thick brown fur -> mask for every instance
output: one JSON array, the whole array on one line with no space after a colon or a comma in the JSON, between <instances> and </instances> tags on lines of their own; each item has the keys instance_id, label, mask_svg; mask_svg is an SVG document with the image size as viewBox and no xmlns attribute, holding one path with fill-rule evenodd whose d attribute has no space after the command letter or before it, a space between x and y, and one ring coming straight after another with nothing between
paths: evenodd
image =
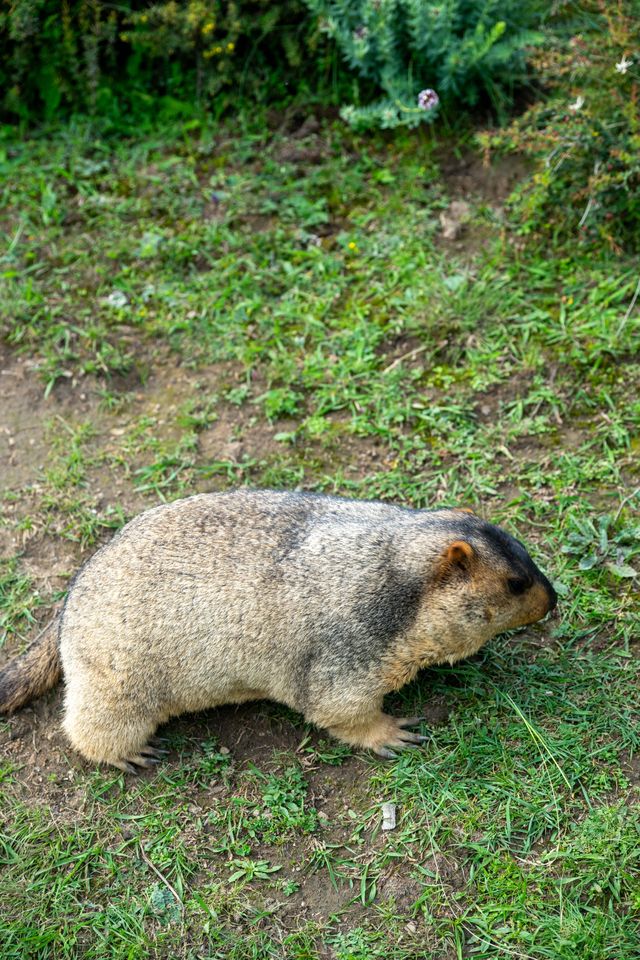
<instances>
[{"instance_id":1,"label":"thick brown fur","mask_svg":"<svg viewBox=\"0 0 640 960\"><path fill-rule=\"evenodd\" d=\"M382 713L383 695L411 680L422 666L458 660L475 652L496 633L541 619L556 603L554 590L519 542L502 530L462 510L417 511L379 503L297 493L246 491L201 495L151 509L132 521L82 568L71 586L60 621L60 653L66 684L64 727L72 743L87 758L130 770L156 759L148 741L158 726L172 716L224 704L266 698L285 703L347 743L390 756L390 748L418 744L423 738L406 730L416 719L395 719ZM0 676L0 710L15 709L52 685L60 674L53 632L40 639Z\"/></svg>"}]
</instances>

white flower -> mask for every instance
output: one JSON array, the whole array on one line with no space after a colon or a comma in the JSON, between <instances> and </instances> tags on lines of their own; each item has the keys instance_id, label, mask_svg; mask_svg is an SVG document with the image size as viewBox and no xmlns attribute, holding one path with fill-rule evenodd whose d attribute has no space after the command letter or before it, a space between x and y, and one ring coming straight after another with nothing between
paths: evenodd
<instances>
[{"instance_id":1,"label":"white flower","mask_svg":"<svg viewBox=\"0 0 640 960\"><path fill-rule=\"evenodd\" d=\"M568 109L573 112L577 112L581 110L586 100L581 96L577 96L576 101L569 105Z\"/></svg>"},{"instance_id":2,"label":"white flower","mask_svg":"<svg viewBox=\"0 0 640 960\"><path fill-rule=\"evenodd\" d=\"M634 60L628 59L623 55L621 60L615 65L615 70L620 74L624 75L632 64Z\"/></svg>"}]
</instances>

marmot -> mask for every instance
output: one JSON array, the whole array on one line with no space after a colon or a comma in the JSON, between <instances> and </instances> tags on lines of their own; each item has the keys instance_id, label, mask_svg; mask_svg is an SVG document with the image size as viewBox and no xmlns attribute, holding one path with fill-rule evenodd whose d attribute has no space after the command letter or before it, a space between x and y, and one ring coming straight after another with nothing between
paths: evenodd
<instances>
[{"instance_id":1,"label":"marmot","mask_svg":"<svg viewBox=\"0 0 640 960\"><path fill-rule=\"evenodd\" d=\"M157 761L159 751L148 743L158 726L173 716L225 704L266 698L284 703L346 743L393 758L392 750L423 742L426 738L406 730L421 718L394 718L382 712L384 694L401 688L424 666L456 661L473 653L497 633L540 620L557 604L556 592L522 545L508 533L464 510L417 510L374 501L359 501L308 493L242 490L198 495L153 508L133 519L83 566L73 580L60 616L26 651L0 674L0 711L10 712L55 684L63 671L66 684L64 730L82 756L130 771Z\"/></svg>"}]
</instances>

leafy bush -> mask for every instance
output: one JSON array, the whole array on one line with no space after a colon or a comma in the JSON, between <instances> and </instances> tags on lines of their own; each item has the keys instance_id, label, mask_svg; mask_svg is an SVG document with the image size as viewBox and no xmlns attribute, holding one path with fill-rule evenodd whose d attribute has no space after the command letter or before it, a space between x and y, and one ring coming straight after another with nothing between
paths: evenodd
<instances>
[{"instance_id":1,"label":"leafy bush","mask_svg":"<svg viewBox=\"0 0 640 960\"><path fill-rule=\"evenodd\" d=\"M384 98L366 107L346 106L342 112L343 118L358 128L412 126L437 115L438 101L474 106L481 100L489 101L500 116L511 103L514 89L527 78L527 49L541 41L541 35L533 29L540 21L539 6L534 0L304 0L320 21L321 27L336 43L352 69L384 91Z\"/></svg>"},{"instance_id":2,"label":"leafy bush","mask_svg":"<svg viewBox=\"0 0 640 960\"><path fill-rule=\"evenodd\" d=\"M438 102L470 105L489 100L500 114L509 105L514 88L526 78L526 49L541 39L532 29L538 21L537 0L258 0L161 0L150 4L144 0L125 0L115 5L102 0L14 0L0 12L0 106L8 114L25 118L81 110L111 117L134 118L144 112L185 113L242 84L249 95L266 97L307 84L318 87L335 48L326 38L331 39L366 85L358 93L363 100L384 92L385 98L367 106L346 106L343 117L358 127L413 125L437 115Z\"/></svg>"},{"instance_id":3,"label":"leafy bush","mask_svg":"<svg viewBox=\"0 0 640 960\"><path fill-rule=\"evenodd\" d=\"M636 0L589 0L581 6L581 24L569 35L551 31L535 62L550 97L532 106L506 130L485 133L480 139L488 153L494 149L520 151L536 160L536 171L513 198L513 209L522 232L552 232L563 237L576 236L582 242L604 242L616 251L626 246L637 250L640 245L640 23Z\"/></svg>"},{"instance_id":4,"label":"leafy bush","mask_svg":"<svg viewBox=\"0 0 640 960\"><path fill-rule=\"evenodd\" d=\"M0 13L0 106L7 114L27 118L75 110L110 115L156 111L184 113L241 81L252 95L270 81L272 87L301 66L306 49L315 49L312 25L301 0L238 0L232 3L221 0L162 0L151 5L143 0L123 0L117 5L101 0L15 0Z\"/></svg>"}]
</instances>

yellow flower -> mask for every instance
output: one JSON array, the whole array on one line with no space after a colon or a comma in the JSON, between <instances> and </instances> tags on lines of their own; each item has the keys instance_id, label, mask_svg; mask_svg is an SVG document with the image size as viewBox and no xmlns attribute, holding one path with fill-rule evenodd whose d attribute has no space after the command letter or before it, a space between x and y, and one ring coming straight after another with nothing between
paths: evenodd
<instances>
[{"instance_id":1,"label":"yellow flower","mask_svg":"<svg viewBox=\"0 0 640 960\"><path fill-rule=\"evenodd\" d=\"M352 241L348 243L348 249L354 251L355 251L359 248L357 248L357 244Z\"/></svg>"},{"instance_id":2,"label":"yellow flower","mask_svg":"<svg viewBox=\"0 0 640 960\"><path fill-rule=\"evenodd\" d=\"M219 55L221 52L222 54L222 47L220 46L215 46L217 47L213 48L213 53L217 55Z\"/></svg>"},{"instance_id":3,"label":"yellow flower","mask_svg":"<svg viewBox=\"0 0 640 960\"><path fill-rule=\"evenodd\" d=\"M141 14L140 21L142 23L147 23L148 19L148 15L147 14L143 14L142 16Z\"/></svg>"},{"instance_id":4,"label":"yellow flower","mask_svg":"<svg viewBox=\"0 0 640 960\"><path fill-rule=\"evenodd\" d=\"M227 45L227 49L229 52L233 52L235 45L233 42L229 42Z\"/></svg>"},{"instance_id":5,"label":"yellow flower","mask_svg":"<svg viewBox=\"0 0 640 960\"><path fill-rule=\"evenodd\" d=\"M211 21L207 23L202 27L202 35L206 35L212 32L215 28L215 22Z\"/></svg>"}]
</instances>

